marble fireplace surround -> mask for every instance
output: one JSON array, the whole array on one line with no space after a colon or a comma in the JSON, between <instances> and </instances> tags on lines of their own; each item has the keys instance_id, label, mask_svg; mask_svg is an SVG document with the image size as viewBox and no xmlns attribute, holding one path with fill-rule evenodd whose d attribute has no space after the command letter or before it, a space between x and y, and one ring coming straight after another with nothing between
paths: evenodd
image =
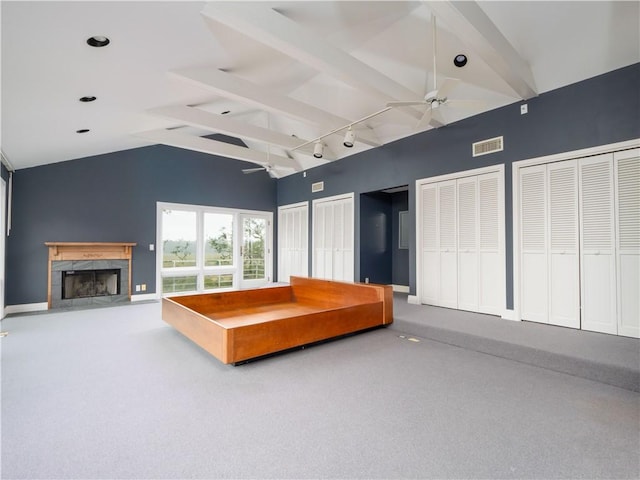
<instances>
[{"instance_id":1,"label":"marble fireplace surround","mask_svg":"<svg viewBox=\"0 0 640 480\"><path fill-rule=\"evenodd\" d=\"M131 268L132 248L137 243L125 242L44 242L49 249L48 264L48 297L48 309L92 305L100 305L124 302L131 300ZM104 296L69 299L62 299L62 271L77 270L121 269L120 282L120 294Z\"/></svg>"}]
</instances>

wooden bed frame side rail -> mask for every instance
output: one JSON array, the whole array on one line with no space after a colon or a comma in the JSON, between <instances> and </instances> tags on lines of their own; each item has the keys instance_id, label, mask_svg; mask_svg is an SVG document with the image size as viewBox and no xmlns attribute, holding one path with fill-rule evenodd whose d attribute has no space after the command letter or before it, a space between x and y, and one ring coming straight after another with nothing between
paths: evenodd
<instances>
[{"instance_id":1,"label":"wooden bed frame side rail","mask_svg":"<svg viewBox=\"0 0 640 480\"><path fill-rule=\"evenodd\" d=\"M328 307L333 306L359 305L364 303L383 302L383 324L389 324L393 322L393 291L391 285L386 285L340 282L310 278L291 276L290 283L295 300L301 303Z\"/></svg>"},{"instance_id":2,"label":"wooden bed frame side rail","mask_svg":"<svg viewBox=\"0 0 640 480\"><path fill-rule=\"evenodd\" d=\"M370 303L319 311L302 315L287 317L267 323L259 323L248 325L230 330L230 336L228 355L222 362L227 363L235 363L334 338L364 330L381 326L382 307L381 303Z\"/></svg>"},{"instance_id":3,"label":"wooden bed frame side rail","mask_svg":"<svg viewBox=\"0 0 640 480\"><path fill-rule=\"evenodd\" d=\"M162 316L164 321L171 325L179 332L185 336L215 357L222 361L229 356L228 347L229 343L228 332L223 326L201 314L169 298L162 298Z\"/></svg>"},{"instance_id":4,"label":"wooden bed frame side rail","mask_svg":"<svg viewBox=\"0 0 640 480\"><path fill-rule=\"evenodd\" d=\"M209 315L218 312L271 304L293 301L291 289L289 286L280 286L246 290L232 291L217 293L198 294L172 297L174 301L204 315Z\"/></svg>"}]
</instances>

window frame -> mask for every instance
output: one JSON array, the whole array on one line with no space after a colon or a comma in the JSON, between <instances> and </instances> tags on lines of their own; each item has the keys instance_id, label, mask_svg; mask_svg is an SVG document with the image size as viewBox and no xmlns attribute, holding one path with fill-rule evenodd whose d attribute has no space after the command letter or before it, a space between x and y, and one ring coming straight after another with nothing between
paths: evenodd
<instances>
[{"instance_id":1,"label":"window frame","mask_svg":"<svg viewBox=\"0 0 640 480\"><path fill-rule=\"evenodd\" d=\"M187 204L160 202L156 202L156 293L158 298L169 295L173 296L230 291L239 289L241 285L242 265L240 254L240 247L242 240L241 219L243 215L255 215L266 216L268 220L266 239L265 275L268 282L272 277L273 212ZM163 213L167 210L196 212L196 266L166 268L163 266L164 246L162 233L163 227ZM233 224L232 231L232 265L216 266L205 266L205 245L204 218L207 213L231 215ZM196 275L196 289L182 292L163 292L163 278L191 276ZM215 289L205 289L205 276L233 274L232 286Z\"/></svg>"}]
</instances>

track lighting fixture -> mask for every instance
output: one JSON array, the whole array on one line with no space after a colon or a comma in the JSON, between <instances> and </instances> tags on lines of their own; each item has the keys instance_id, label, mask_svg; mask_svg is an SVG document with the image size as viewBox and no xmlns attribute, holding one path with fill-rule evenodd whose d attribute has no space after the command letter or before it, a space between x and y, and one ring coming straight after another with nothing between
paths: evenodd
<instances>
[{"instance_id":1,"label":"track lighting fixture","mask_svg":"<svg viewBox=\"0 0 640 480\"><path fill-rule=\"evenodd\" d=\"M322 158L323 156L323 144L319 141L317 141L314 146L314 151L313 156L316 158Z\"/></svg>"},{"instance_id":2,"label":"track lighting fixture","mask_svg":"<svg viewBox=\"0 0 640 480\"><path fill-rule=\"evenodd\" d=\"M355 138L355 134L350 126L345 134L343 145L348 148L352 148L354 146Z\"/></svg>"}]
</instances>

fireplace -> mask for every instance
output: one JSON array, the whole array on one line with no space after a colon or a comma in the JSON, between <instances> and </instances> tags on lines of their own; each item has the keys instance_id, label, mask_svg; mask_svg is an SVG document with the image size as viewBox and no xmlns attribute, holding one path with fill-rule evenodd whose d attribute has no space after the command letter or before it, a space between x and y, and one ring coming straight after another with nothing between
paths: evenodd
<instances>
[{"instance_id":1,"label":"fireplace","mask_svg":"<svg viewBox=\"0 0 640 480\"><path fill-rule=\"evenodd\" d=\"M101 270L91 270L77 271L73 270L67 271L62 271L61 295L63 300L70 299L114 295L120 295L120 283L121 269L103 269Z\"/></svg>"},{"instance_id":2,"label":"fireplace","mask_svg":"<svg viewBox=\"0 0 640 480\"><path fill-rule=\"evenodd\" d=\"M131 250L135 243L92 243L46 242L49 249L49 287L48 298L49 308L79 307L93 305L105 305L126 302L131 300Z\"/></svg>"}]
</instances>

